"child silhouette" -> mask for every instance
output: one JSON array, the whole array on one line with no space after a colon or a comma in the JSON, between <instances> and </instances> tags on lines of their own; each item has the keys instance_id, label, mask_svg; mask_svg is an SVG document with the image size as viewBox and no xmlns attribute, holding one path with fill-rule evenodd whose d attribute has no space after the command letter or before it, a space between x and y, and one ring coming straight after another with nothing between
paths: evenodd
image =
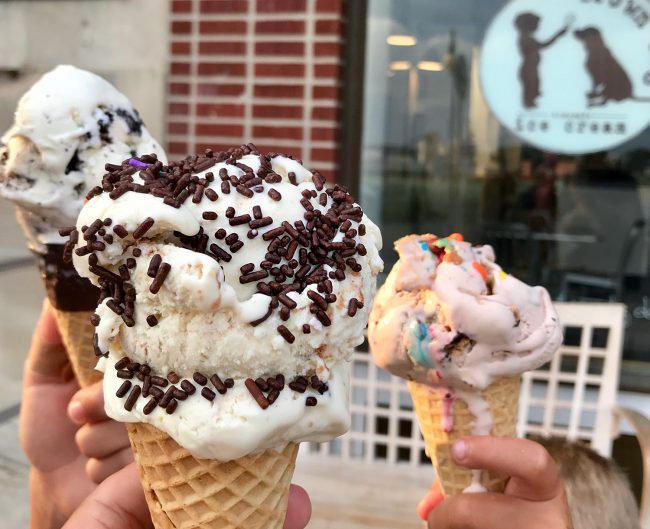
<instances>
[{"instance_id":1,"label":"child silhouette","mask_svg":"<svg viewBox=\"0 0 650 529\"><path fill-rule=\"evenodd\" d=\"M535 108L537 104L536 100L540 95L539 65L541 58L540 51L552 45L561 37L566 34L569 28L569 23L546 42L535 40L534 33L539 28L540 17L533 13L527 12L517 16L515 20L515 26L519 31L518 47L522 56L522 63L519 72L519 76L522 86L522 100L524 108Z\"/></svg>"}]
</instances>

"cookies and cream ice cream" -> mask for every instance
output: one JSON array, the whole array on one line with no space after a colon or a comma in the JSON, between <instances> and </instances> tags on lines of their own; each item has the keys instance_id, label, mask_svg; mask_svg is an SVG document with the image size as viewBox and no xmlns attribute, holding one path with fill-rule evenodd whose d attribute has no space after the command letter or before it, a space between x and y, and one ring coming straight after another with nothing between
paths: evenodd
<instances>
[{"instance_id":1,"label":"cookies and cream ice cream","mask_svg":"<svg viewBox=\"0 0 650 529\"><path fill-rule=\"evenodd\" d=\"M348 365L353 347L361 343L382 262L377 253L382 244L379 231L343 187L325 185L325 178L286 155L261 155L250 145L224 152L211 152L166 165L151 156L133 157L118 165L107 164L101 187L81 211L75 228L69 228L76 270L102 288L102 296L93 320L96 327L96 348L104 378L106 410L112 418L127 422L146 422L164 431L196 457L229 460L269 448L281 448L289 442L331 439L348 429Z\"/></svg>"},{"instance_id":2,"label":"cookies and cream ice cream","mask_svg":"<svg viewBox=\"0 0 650 529\"><path fill-rule=\"evenodd\" d=\"M480 392L499 379L517 376L525 371L535 369L549 361L560 345L562 337L561 327L547 291L541 287L531 287L505 272L496 264L494 252L490 246L473 246L457 234L439 239L433 235L408 235L395 243L399 258L376 297L369 323L369 343L375 362L395 375L439 390L446 405L444 431L453 429L453 407L456 400L463 400L475 418L473 434L486 435L491 432L492 419L486 402Z\"/></svg>"},{"instance_id":3,"label":"cookies and cream ice cream","mask_svg":"<svg viewBox=\"0 0 650 529\"><path fill-rule=\"evenodd\" d=\"M1 138L0 153L0 195L18 205L18 217L27 237L30 248L43 253L46 244L63 244L57 229L75 223L87 192L99 183L107 162L152 152L164 159L164 151L152 137L128 99L107 81L92 73L67 65L61 65L46 74L23 95L18 104L13 125Z\"/></svg>"}]
</instances>

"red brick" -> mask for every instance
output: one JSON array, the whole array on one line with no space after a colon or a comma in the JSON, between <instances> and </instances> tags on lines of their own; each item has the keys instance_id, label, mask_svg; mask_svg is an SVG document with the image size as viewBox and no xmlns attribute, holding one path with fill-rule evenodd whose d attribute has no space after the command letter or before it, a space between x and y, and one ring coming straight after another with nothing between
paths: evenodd
<instances>
[{"instance_id":1,"label":"red brick","mask_svg":"<svg viewBox=\"0 0 650 529\"><path fill-rule=\"evenodd\" d=\"M207 149L211 149L216 152L220 151L224 151L229 149L235 146L239 146L244 139L238 139L229 144L209 143L198 143L196 146L196 153L200 153L205 151Z\"/></svg>"},{"instance_id":2,"label":"red brick","mask_svg":"<svg viewBox=\"0 0 650 529\"><path fill-rule=\"evenodd\" d=\"M185 156L189 154L188 151L188 144L183 142L169 142L167 148L169 154Z\"/></svg>"},{"instance_id":3,"label":"red brick","mask_svg":"<svg viewBox=\"0 0 650 529\"><path fill-rule=\"evenodd\" d=\"M299 85L255 85L254 92L255 97L287 98L302 98L304 94L304 87Z\"/></svg>"},{"instance_id":4,"label":"red brick","mask_svg":"<svg viewBox=\"0 0 650 529\"><path fill-rule=\"evenodd\" d=\"M342 21L334 19L336 20L316 20L316 34L342 34Z\"/></svg>"},{"instance_id":5,"label":"red brick","mask_svg":"<svg viewBox=\"0 0 650 529\"><path fill-rule=\"evenodd\" d=\"M314 86L312 91L314 99L334 99L338 100L340 93L340 88L333 86Z\"/></svg>"},{"instance_id":6,"label":"red brick","mask_svg":"<svg viewBox=\"0 0 650 529\"><path fill-rule=\"evenodd\" d=\"M170 68L170 73L173 75L190 75L190 63L171 63Z\"/></svg>"},{"instance_id":7,"label":"red brick","mask_svg":"<svg viewBox=\"0 0 650 529\"><path fill-rule=\"evenodd\" d=\"M304 43L298 42L257 42L255 45L255 53L259 55L285 55L300 56L304 55Z\"/></svg>"},{"instance_id":8,"label":"red brick","mask_svg":"<svg viewBox=\"0 0 650 529\"><path fill-rule=\"evenodd\" d=\"M340 43L320 42L314 42L314 54L317 56L332 56L337 57L341 56L342 52L342 46Z\"/></svg>"},{"instance_id":9,"label":"red brick","mask_svg":"<svg viewBox=\"0 0 650 529\"><path fill-rule=\"evenodd\" d=\"M312 110L312 119L321 120L340 121L340 110L336 107L314 107Z\"/></svg>"},{"instance_id":10,"label":"red brick","mask_svg":"<svg viewBox=\"0 0 650 529\"><path fill-rule=\"evenodd\" d=\"M190 85L187 83L169 83L169 93L173 95L188 95L190 92Z\"/></svg>"},{"instance_id":11,"label":"red brick","mask_svg":"<svg viewBox=\"0 0 650 529\"><path fill-rule=\"evenodd\" d=\"M199 83L197 93L204 96L238 96L243 94L245 90L245 86L241 84L206 83Z\"/></svg>"},{"instance_id":12,"label":"red brick","mask_svg":"<svg viewBox=\"0 0 650 529\"><path fill-rule=\"evenodd\" d=\"M312 162L338 162L338 150L334 148L330 149L316 148L311 150L311 154L310 158Z\"/></svg>"},{"instance_id":13,"label":"red brick","mask_svg":"<svg viewBox=\"0 0 650 529\"><path fill-rule=\"evenodd\" d=\"M301 127L271 126L255 126L253 129L253 136L258 137L284 139L290 139L301 140L303 136L303 130Z\"/></svg>"},{"instance_id":14,"label":"red brick","mask_svg":"<svg viewBox=\"0 0 650 529\"><path fill-rule=\"evenodd\" d=\"M302 106L276 105L254 105L253 110L253 118L257 118L302 119L303 114L303 110Z\"/></svg>"},{"instance_id":15,"label":"red brick","mask_svg":"<svg viewBox=\"0 0 650 529\"><path fill-rule=\"evenodd\" d=\"M317 12L337 13L342 13L342 0L317 0L316 7Z\"/></svg>"},{"instance_id":16,"label":"red brick","mask_svg":"<svg viewBox=\"0 0 650 529\"><path fill-rule=\"evenodd\" d=\"M305 29L305 23L302 21L276 20L272 20L270 21L262 21L256 23L256 33L261 34L287 34L304 33Z\"/></svg>"},{"instance_id":17,"label":"red brick","mask_svg":"<svg viewBox=\"0 0 650 529\"><path fill-rule=\"evenodd\" d=\"M190 54L191 50L191 46L189 42L172 42L170 46L170 50L172 55L185 55Z\"/></svg>"},{"instance_id":18,"label":"red brick","mask_svg":"<svg viewBox=\"0 0 650 529\"><path fill-rule=\"evenodd\" d=\"M295 147L288 148L285 146L281 146L271 143L262 143L258 142L254 137L252 142L254 142L258 150L261 154L272 152L280 153L284 153L292 155L295 159L300 160L302 159L302 152L299 148L297 143Z\"/></svg>"},{"instance_id":19,"label":"red brick","mask_svg":"<svg viewBox=\"0 0 650 529\"><path fill-rule=\"evenodd\" d=\"M258 0L257 7L258 12L262 13L265 12L278 12L305 11L306 4L306 0Z\"/></svg>"},{"instance_id":20,"label":"red brick","mask_svg":"<svg viewBox=\"0 0 650 529\"><path fill-rule=\"evenodd\" d=\"M246 22L240 21L201 21L199 24L199 31L203 34L245 34L247 30L247 26Z\"/></svg>"},{"instance_id":21,"label":"red brick","mask_svg":"<svg viewBox=\"0 0 650 529\"><path fill-rule=\"evenodd\" d=\"M245 109L243 105L231 104L198 103L196 107L196 113L201 116L218 117L243 117L245 113Z\"/></svg>"},{"instance_id":22,"label":"red brick","mask_svg":"<svg viewBox=\"0 0 650 529\"><path fill-rule=\"evenodd\" d=\"M315 77L326 78L339 79L342 73L342 69L340 65L334 64L316 64L314 70Z\"/></svg>"},{"instance_id":23,"label":"red brick","mask_svg":"<svg viewBox=\"0 0 650 529\"><path fill-rule=\"evenodd\" d=\"M245 0L201 0L201 13L246 13L248 9L248 2Z\"/></svg>"},{"instance_id":24,"label":"red brick","mask_svg":"<svg viewBox=\"0 0 650 529\"><path fill-rule=\"evenodd\" d=\"M187 123L168 123L167 129L168 133L173 134L187 134L188 130L188 128Z\"/></svg>"},{"instance_id":25,"label":"red brick","mask_svg":"<svg viewBox=\"0 0 650 529\"><path fill-rule=\"evenodd\" d=\"M255 75L261 77L265 76L280 77L298 77L303 78L305 73L305 68L304 64L276 64L262 63L255 65Z\"/></svg>"},{"instance_id":26,"label":"red brick","mask_svg":"<svg viewBox=\"0 0 650 529\"><path fill-rule=\"evenodd\" d=\"M192 1L188 0L172 0L172 13L187 13L191 12Z\"/></svg>"},{"instance_id":27,"label":"red brick","mask_svg":"<svg viewBox=\"0 0 650 529\"><path fill-rule=\"evenodd\" d=\"M171 30L172 34L187 34L191 33L192 29L192 23L188 21L175 21L171 23Z\"/></svg>"},{"instance_id":28,"label":"red brick","mask_svg":"<svg viewBox=\"0 0 650 529\"><path fill-rule=\"evenodd\" d=\"M168 115L181 115L186 116L189 112L189 105L184 103L168 103Z\"/></svg>"},{"instance_id":29,"label":"red brick","mask_svg":"<svg viewBox=\"0 0 650 529\"><path fill-rule=\"evenodd\" d=\"M200 63L198 66L198 75L223 75L244 76L246 73L246 65L242 63Z\"/></svg>"},{"instance_id":30,"label":"red brick","mask_svg":"<svg viewBox=\"0 0 650 529\"><path fill-rule=\"evenodd\" d=\"M195 128L195 132L197 136L217 136L222 137L239 136L243 136L243 125L227 124L219 123L217 124L197 124Z\"/></svg>"},{"instance_id":31,"label":"red brick","mask_svg":"<svg viewBox=\"0 0 650 529\"><path fill-rule=\"evenodd\" d=\"M238 55L246 53L246 42L199 42L199 53L204 54Z\"/></svg>"},{"instance_id":32,"label":"red brick","mask_svg":"<svg viewBox=\"0 0 650 529\"><path fill-rule=\"evenodd\" d=\"M335 128L325 127L313 127L311 133L311 139L314 141L335 141L338 139L339 129Z\"/></svg>"}]
</instances>

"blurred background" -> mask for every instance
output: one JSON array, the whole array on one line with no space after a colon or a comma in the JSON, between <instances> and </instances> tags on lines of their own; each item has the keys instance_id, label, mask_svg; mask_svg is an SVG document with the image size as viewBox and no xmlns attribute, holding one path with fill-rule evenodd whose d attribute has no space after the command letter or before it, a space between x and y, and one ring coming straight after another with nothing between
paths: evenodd
<instances>
[{"instance_id":1,"label":"blurred background","mask_svg":"<svg viewBox=\"0 0 650 529\"><path fill-rule=\"evenodd\" d=\"M469 240L493 244L503 268L528 282L546 286L558 301L623 303L625 315L618 390L638 408L650 413L650 130L612 150L574 157L539 150L521 141L498 123L485 103L479 81L481 43L491 20L507 2L501 0L7 0L0 2L0 130L9 129L18 99L45 71L65 62L94 72L108 79L132 100L153 135L165 145L171 158L253 141L261 151L288 151L332 180L350 187L384 233L386 271L396 260L391 241L411 232L464 233ZM44 294L14 217L12 204L0 199L0 385L0 509L13 515L11 527L26 526L26 462L17 445L16 433L22 363ZM638 445L632 436L623 435L614 443L614 456L635 473L638 492L640 460ZM412 483L416 491L430 478L425 474Z\"/></svg>"}]
</instances>

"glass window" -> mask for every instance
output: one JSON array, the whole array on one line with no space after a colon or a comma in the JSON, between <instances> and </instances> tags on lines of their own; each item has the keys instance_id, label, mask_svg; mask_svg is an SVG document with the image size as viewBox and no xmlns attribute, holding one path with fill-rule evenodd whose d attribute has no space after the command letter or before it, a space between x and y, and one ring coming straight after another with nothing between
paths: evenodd
<instances>
[{"instance_id":1,"label":"glass window","mask_svg":"<svg viewBox=\"0 0 650 529\"><path fill-rule=\"evenodd\" d=\"M546 285L555 299L624 302L629 310L624 359L650 362L650 282L648 278L650 191L650 130L645 131L614 149L579 155L567 155L538 148L522 140L499 123L486 102L481 88L480 73L482 42L492 20L507 3L503 0L369 0L368 5L362 157L361 201L370 216L378 220L385 238L384 256L387 272L397 259L391 242L410 232L429 232L440 235L461 231L471 241L493 244L502 267L529 283ZM550 45L555 30L542 25L536 42ZM537 97L530 92L527 101L534 106ZM575 81L568 75L566 85Z\"/></svg>"}]
</instances>

